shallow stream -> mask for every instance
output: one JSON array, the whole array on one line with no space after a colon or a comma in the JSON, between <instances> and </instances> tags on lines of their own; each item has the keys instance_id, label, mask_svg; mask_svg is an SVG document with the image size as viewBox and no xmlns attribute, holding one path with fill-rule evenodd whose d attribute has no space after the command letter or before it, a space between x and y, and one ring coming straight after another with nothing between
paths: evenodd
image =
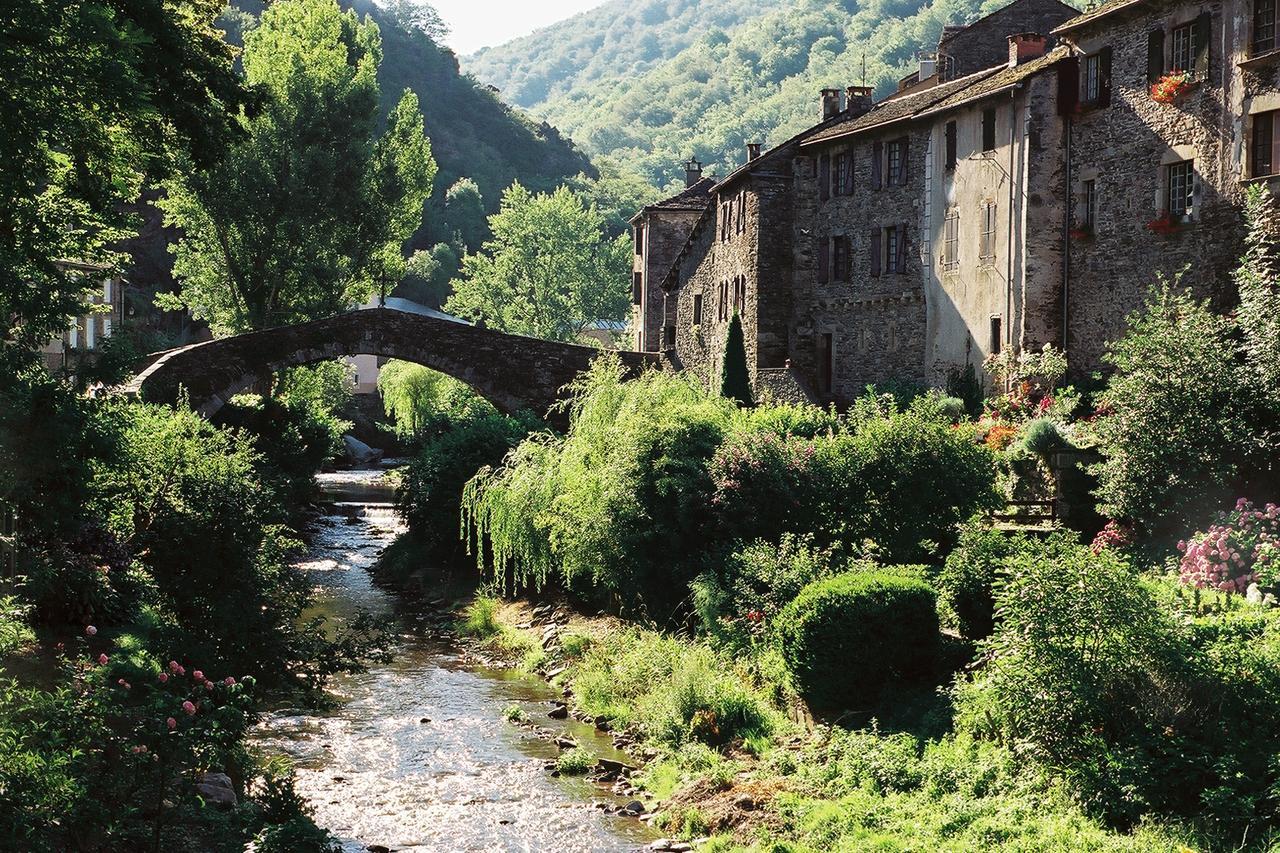
<instances>
[{"instance_id":1,"label":"shallow stream","mask_svg":"<svg viewBox=\"0 0 1280 853\"><path fill-rule=\"evenodd\" d=\"M541 726L571 734L580 744L603 757L625 760L591 725L547 719L550 702L558 696L542 679L515 671L487 669L471 663L444 639L429 639L436 614L374 586L367 570L402 529L391 507L392 492L381 471L350 471L320 475L320 485L333 503L333 511L319 521L306 560L298 564L316 583L319 611L341 620L359 608L394 616L401 633L392 663L375 665L366 673L335 678L330 688L338 702L330 712L280 710L268 717L259 736L262 747L292 756L298 770L298 791L313 805L317 822L340 838L346 851L377 849L428 851L608 851L641 849L652 835L639 820L602 813L595 802L615 799L606 791L582 779L551 778L543 766L558 754L557 747L507 722L505 711L516 704Z\"/></svg>"}]
</instances>

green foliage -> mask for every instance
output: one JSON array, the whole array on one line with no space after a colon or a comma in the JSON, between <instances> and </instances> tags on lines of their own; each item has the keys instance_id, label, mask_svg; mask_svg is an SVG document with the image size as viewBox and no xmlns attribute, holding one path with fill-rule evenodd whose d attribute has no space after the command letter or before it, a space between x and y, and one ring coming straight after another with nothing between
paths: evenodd
<instances>
[{"instance_id":1,"label":"green foliage","mask_svg":"<svg viewBox=\"0 0 1280 853\"><path fill-rule=\"evenodd\" d=\"M0 137L0 279L0 375L11 376L46 342L64 332L68 317L78 312L101 273L59 263L68 260L110 267L122 261L114 246L136 226L122 214L122 206L136 200L144 174L154 178L169 172L181 157L209 163L238 132L234 117L251 99L232 70L232 52L212 27L222 3L203 0L177 5L87 1L74 3L40 2L16 4L5 11L5 38L0 45L0 78L5 81L4 127Z\"/></svg>"},{"instance_id":2,"label":"green foliage","mask_svg":"<svg viewBox=\"0 0 1280 853\"><path fill-rule=\"evenodd\" d=\"M555 763L555 768L561 775L581 775L586 773L595 766L596 758L588 751L581 748L573 748L559 755Z\"/></svg>"},{"instance_id":3,"label":"green foliage","mask_svg":"<svg viewBox=\"0 0 1280 853\"><path fill-rule=\"evenodd\" d=\"M1016 554L1023 554L1036 547L1036 543L1024 534L1008 534L975 520L963 526L957 545L948 556L936 582L942 603L954 618L960 632L966 639L979 640L989 636L994 627L995 609L995 587L1008 559Z\"/></svg>"},{"instance_id":4,"label":"green foliage","mask_svg":"<svg viewBox=\"0 0 1280 853\"><path fill-rule=\"evenodd\" d=\"M29 607L13 596L0 596L0 660L10 654L21 650L34 642L35 636L28 623L29 615Z\"/></svg>"},{"instance_id":5,"label":"green foliage","mask_svg":"<svg viewBox=\"0 0 1280 853\"><path fill-rule=\"evenodd\" d=\"M632 629L608 635L589 649L581 660L571 665L570 683L577 703L586 713L614 721L620 726L635 724L654 741L670 746L698 742L716 746L753 733L771 733L785 725L766 700L733 667L732 662L717 656L709 647L654 632Z\"/></svg>"},{"instance_id":6,"label":"green foliage","mask_svg":"<svg viewBox=\"0 0 1280 853\"><path fill-rule=\"evenodd\" d=\"M1022 427L1016 446L1023 452L1042 458L1047 458L1055 452L1071 445L1068 439L1064 436L1060 427L1052 418L1042 417L1030 421Z\"/></svg>"},{"instance_id":7,"label":"green foliage","mask_svg":"<svg viewBox=\"0 0 1280 853\"><path fill-rule=\"evenodd\" d=\"M1276 201L1265 186L1254 185L1247 188L1245 198L1245 218L1247 226L1246 249L1235 277L1240 299L1240 305L1237 316L1244 335L1244 348L1248 362L1258 374L1263 387L1280 388L1280 252L1268 228L1276 215Z\"/></svg>"},{"instance_id":8,"label":"green foliage","mask_svg":"<svg viewBox=\"0 0 1280 853\"><path fill-rule=\"evenodd\" d=\"M1240 351L1237 321L1212 313L1207 305L1163 283L1152 291L1143 310L1130 316L1127 334L1109 347L1106 359L1116 370L1100 397L1101 413L1094 427L1104 458L1092 471L1098 479L1099 511L1112 518L1135 522L1150 535L1171 539L1203 522L1214 507L1230 503L1241 493L1263 500L1275 493L1274 466L1280 463L1275 427L1280 416L1280 397L1274 387L1259 382L1259 373Z\"/></svg>"},{"instance_id":9,"label":"green foliage","mask_svg":"<svg viewBox=\"0 0 1280 853\"><path fill-rule=\"evenodd\" d=\"M463 258L462 277L456 283L445 310L503 331L559 341L574 341L597 320L621 320L628 309L629 276L632 263L631 241L625 236L607 239L603 216L564 186L549 194L533 194L516 182L504 192L500 211L488 219L492 236L480 251Z\"/></svg>"},{"instance_id":10,"label":"green foliage","mask_svg":"<svg viewBox=\"0 0 1280 853\"><path fill-rule=\"evenodd\" d=\"M736 312L732 318L728 327L720 378L719 389L721 396L735 401L742 406L752 406L754 403L747 363L747 356L741 320Z\"/></svg>"},{"instance_id":11,"label":"green foliage","mask_svg":"<svg viewBox=\"0 0 1280 853\"><path fill-rule=\"evenodd\" d=\"M481 639L486 639L500 632L501 628L496 619L500 602L495 597L479 594L474 599L464 610L463 619L459 623L457 629L460 634Z\"/></svg>"},{"instance_id":12,"label":"green foliage","mask_svg":"<svg viewBox=\"0 0 1280 853\"><path fill-rule=\"evenodd\" d=\"M595 178L582 172L569 181L569 186L590 205L598 209L604 218L606 236L611 238L630 233L631 228L629 220L644 207L660 200L662 193L645 177L614 157L595 157L593 163L598 174Z\"/></svg>"},{"instance_id":13,"label":"green foliage","mask_svg":"<svg viewBox=\"0 0 1280 853\"><path fill-rule=\"evenodd\" d=\"M392 294L403 297L432 308L440 308L451 294L451 281L461 268L461 261L458 250L448 243L438 243L429 250L415 251L406 262L404 276Z\"/></svg>"},{"instance_id":14,"label":"green foliage","mask_svg":"<svg viewBox=\"0 0 1280 853\"><path fill-rule=\"evenodd\" d=\"M449 421L434 434L424 439L421 448L404 471L397 497L398 509L431 559L440 562L454 562L463 558L465 544L460 532L459 521L464 486L483 468L499 464L510 450L539 426L533 417L514 418L491 411L477 414L467 413Z\"/></svg>"},{"instance_id":15,"label":"green foliage","mask_svg":"<svg viewBox=\"0 0 1280 853\"><path fill-rule=\"evenodd\" d=\"M379 371L378 390L384 404L386 414L394 419L398 434L407 439L445 429L454 422L497 416L496 410L462 381L425 367L408 362L390 360Z\"/></svg>"},{"instance_id":16,"label":"green foliage","mask_svg":"<svg viewBox=\"0 0 1280 853\"><path fill-rule=\"evenodd\" d=\"M470 178L462 178L450 187L446 194L446 203L445 216L447 225L457 237L460 244L468 251L475 251L479 249L488 235L484 203L478 187Z\"/></svg>"},{"instance_id":17,"label":"green foliage","mask_svg":"<svg viewBox=\"0 0 1280 853\"><path fill-rule=\"evenodd\" d=\"M930 674L938 654L939 634L935 591L922 581L896 573L866 571L841 574L809 585L778 615L775 625L782 653L800 691L814 706L825 709L864 708L876 699L881 688L891 682Z\"/></svg>"},{"instance_id":18,"label":"green foliage","mask_svg":"<svg viewBox=\"0 0 1280 853\"><path fill-rule=\"evenodd\" d=\"M366 300L379 276L398 275L402 268L401 245L418 227L436 172L416 95L407 91L387 116L383 132L378 136L380 91L377 76L382 50L377 24L340 9L335 0L287 0L269 5L257 26L245 33L244 79L265 97L261 112L242 119L244 138L216 164L170 184L161 206L184 235L175 250L175 273L184 283L180 294L165 301L168 307L186 306L221 334L329 316Z\"/></svg>"}]
</instances>

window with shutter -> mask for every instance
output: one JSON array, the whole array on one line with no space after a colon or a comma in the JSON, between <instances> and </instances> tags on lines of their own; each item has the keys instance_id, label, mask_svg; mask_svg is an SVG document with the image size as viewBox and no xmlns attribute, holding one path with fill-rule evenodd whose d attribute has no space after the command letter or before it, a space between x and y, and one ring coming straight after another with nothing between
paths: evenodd
<instances>
[{"instance_id":1,"label":"window with shutter","mask_svg":"<svg viewBox=\"0 0 1280 853\"><path fill-rule=\"evenodd\" d=\"M871 231L869 243L870 253L870 269L872 277L878 277L881 273L881 245L883 237L881 229L878 228Z\"/></svg>"},{"instance_id":2,"label":"window with shutter","mask_svg":"<svg viewBox=\"0 0 1280 853\"><path fill-rule=\"evenodd\" d=\"M1252 137L1250 171L1251 177L1263 177L1280 173L1280 110L1252 115Z\"/></svg>"},{"instance_id":3,"label":"window with shutter","mask_svg":"<svg viewBox=\"0 0 1280 853\"><path fill-rule=\"evenodd\" d=\"M897 273L902 272L901 265L901 237L898 226L889 226L884 229L884 236L885 249L884 256L884 267L886 273Z\"/></svg>"},{"instance_id":4,"label":"window with shutter","mask_svg":"<svg viewBox=\"0 0 1280 853\"><path fill-rule=\"evenodd\" d=\"M633 273L633 281L632 300L633 304L638 305L642 303L642 272L637 271Z\"/></svg>"},{"instance_id":5,"label":"window with shutter","mask_svg":"<svg viewBox=\"0 0 1280 853\"><path fill-rule=\"evenodd\" d=\"M1161 28L1150 32L1148 36L1148 82L1153 83L1159 79L1164 73L1164 42L1165 34Z\"/></svg>"},{"instance_id":6,"label":"window with shutter","mask_svg":"<svg viewBox=\"0 0 1280 853\"><path fill-rule=\"evenodd\" d=\"M833 190L835 195L850 195L853 191L853 169L852 152L845 151L840 153L836 156L835 183Z\"/></svg>"},{"instance_id":7,"label":"window with shutter","mask_svg":"<svg viewBox=\"0 0 1280 853\"><path fill-rule=\"evenodd\" d=\"M703 297L700 293L693 296L693 311L692 324L696 326L700 325L702 321L703 305Z\"/></svg>"},{"instance_id":8,"label":"window with shutter","mask_svg":"<svg viewBox=\"0 0 1280 853\"><path fill-rule=\"evenodd\" d=\"M990 334L989 353L995 355L1001 353L1003 342L1002 319L999 315L990 317Z\"/></svg>"},{"instance_id":9,"label":"window with shutter","mask_svg":"<svg viewBox=\"0 0 1280 853\"><path fill-rule=\"evenodd\" d=\"M1190 72L1194 70L1196 54L1196 24L1192 22L1172 29L1170 36L1171 43L1169 64L1171 72Z\"/></svg>"},{"instance_id":10,"label":"window with shutter","mask_svg":"<svg viewBox=\"0 0 1280 853\"><path fill-rule=\"evenodd\" d=\"M983 109L982 120L982 148L983 152L993 152L996 148L996 122L997 114L996 109L993 108Z\"/></svg>"},{"instance_id":11,"label":"window with shutter","mask_svg":"<svg viewBox=\"0 0 1280 853\"><path fill-rule=\"evenodd\" d=\"M982 229L980 235L980 263L988 266L994 263L996 252L996 202L988 201L982 204Z\"/></svg>"},{"instance_id":12,"label":"window with shutter","mask_svg":"<svg viewBox=\"0 0 1280 853\"><path fill-rule=\"evenodd\" d=\"M1280 39L1277 32L1277 0L1254 0L1252 22L1252 54L1257 55L1280 47Z\"/></svg>"},{"instance_id":13,"label":"window with shutter","mask_svg":"<svg viewBox=\"0 0 1280 853\"><path fill-rule=\"evenodd\" d=\"M825 201L829 199L830 195L831 169L831 158L829 153L823 153L819 160L819 175L818 177L820 201Z\"/></svg>"},{"instance_id":14,"label":"window with shutter","mask_svg":"<svg viewBox=\"0 0 1280 853\"><path fill-rule=\"evenodd\" d=\"M907 227L905 223L897 225L895 229L896 240L894 258L895 256L895 272L901 273L905 273L907 270L906 260L907 256Z\"/></svg>"},{"instance_id":15,"label":"window with shutter","mask_svg":"<svg viewBox=\"0 0 1280 853\"><path fill-rule=\"evenodd\" d=\"M883 184L882 174L883 158L883 146L881 141L874 141L873 146L872 169L871 183L874 189L878 190L882 188Z\"/></svg>"},{"instance_id":16,"label":"window with shutter","mask_svg":"<svg viewBox=\"0 0 1280 853\"><path fill-rule=\"evenodd\" d=\"M1101 49L1098 54L1099 62L1099 90L1096 105L1100 107L1109 106L1111 102L1112 84L1112 48L1108 46Z\"/></svg>"},{"instance_id":17,"label":"window with shutter","mask_svg":"<svg viewBox=\"0 0 1280 853\"><path fill-rule=\"evenodd\" d=\"M1101 97L1101 54L1094 54L1085 57L1083 61L1083 76L1081 90L1082 102L1087 105L1096 105Z\"/></svg>"},{"instance_id":18,"label":"window with shutter","mask_svg":"<svg viewBox=\"0 0 1280 853\"><path fill-rule=\"evenodd\" d=\"M887 172L887 185L892 186L904 185L906 181L906 138L890 141L888 145Z\"/></svg>"},{"instance_id":19,"label":"window with shutter","mask_svg":"<svg viewBox=\"0 0 1280 853\"><path fill-rule=\"evenodd\" d=\"M953 208L948 211L944 220L944 232L942 261L944 270L951 271L958 268L958 210Z\"/></svg>"},{"instance_id":20,"label":"window with shutter","mask_svg":"<svg viewBox=\"0 0 1280 853\"><path fill-rule=\"evenodd\" d=\"M835 281L848 281L850 272L849 241L845 235L833 237L833 254L832 277Z\"/></svg>"},{"instance_id":21,"label":"window with shutter","mask_svg":"<svg viewBox=\"0 0 1280 853\"><path fill-rule=\"evenodd\" d=\"M635 254L640 256L643 252L644 236L644 227L637 225L635 228L634 241L635 239Z\"/></svg>"},{"instance_id":22,"label":"window with shutter","mask_svg":"<svg viewBox=\"0 0 1280 853\"><path fill-rule=\"evenodd\" d=\"M1194 161L1182 161L1168 166L1166 170L1166 209L1170 219L1176 222L1187 222L1192 215L1194 203Z\"/></svg>"},{"instance_id":23,"label":"window with shutter","mask_svg":"<svg viewBox=\"0 0 1280 853\"><path fill-rule=\"evenodd\" d=\"M953 120L946 123L944 132L945 142L945 167L947 171L951 171L955 169L957 162L957 122Z\"/></svg>"},{"instance_id":24,"label":"window with shutter","mask_svg":"<svg viewBox=\"0 0 1280 853\"><path fill-rule=\"evenodd\" d=\"M815 248L817 256L818 276L819 283L827 283L829 279L830 251L828 238L824 236L817 239L817 244Z\"/></svg>"},{"instance_id":25,"label":"window with shutter","mask_svg":"<svg viewBox=\"0 0 1280 853\"><path fill-rule=\"evenodd\" d=\"M1197 79L1204 81L1209 80L1210 62L1211 28L1211 15L1207 12L1199 15L1194 24L1194 37L1193 41L1194 57L1192 69Z\"/></svg>"}]
</instances>

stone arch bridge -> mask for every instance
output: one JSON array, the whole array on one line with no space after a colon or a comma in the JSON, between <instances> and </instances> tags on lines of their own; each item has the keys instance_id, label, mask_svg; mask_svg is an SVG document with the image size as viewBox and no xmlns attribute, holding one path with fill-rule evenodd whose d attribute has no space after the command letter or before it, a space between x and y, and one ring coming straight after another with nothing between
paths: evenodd
<instances>
[{"instance_id":1,"label":"stone arch bridge","mask_svg":"<svg viewBox=\"0 0 1280 853\"><path fill-rule=\"evenodd\" d=\"M561 389L602 352L596 348L512 335L446 319L385 308L351 311L331 318L289 326L267 329L183 347L161 353L123 390L147 402L176 402L184 389L193 408L208 418L230 399L273 371L347 356L378 355L417 363L462 380L504 413L528 409L543 417L561 396ZM661 363L657 354L620 352L625 367L633 373Z\"/></svg>"}]
</instances>

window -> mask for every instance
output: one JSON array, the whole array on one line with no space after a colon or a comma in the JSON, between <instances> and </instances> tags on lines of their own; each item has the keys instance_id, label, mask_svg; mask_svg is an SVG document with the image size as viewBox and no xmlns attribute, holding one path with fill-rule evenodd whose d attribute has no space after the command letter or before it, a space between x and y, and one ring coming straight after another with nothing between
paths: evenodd
<instances>
[{"instance_id":1,"label":"window","mask_svg":"<svg viewBox=\"0 0 1280 853\"><path fill-rule=\"evenodd\" d=\"M996 148L996 118L997 114L995 108L989 108L983 110L982 121L982 148L983 152L993 152Z\"/></svg>"},{"instance_id":2,"label":"window","mask_svg":"<svg viewBox=\"0 0 1280 853\"><path fill-rule=\"evenodd\" d=\"M734 279L733 288L733 312L741 315L745 314L746 284L746 276L739 276Z\"/></svg>"},{"instance_id":3,"label":"window","mask_svg":"<svg viewBox=\"0 0 1280 853\"><path fill-rule=\"evenodd\" d=\"M980 262L989 265L994 262L996 253L996 230L997 206L995 202L988 201L982 204L982 229L980 235Z\"/></svg>"},{"instance_id":4,"label":"window","mask_svg":"<svg viewBox=\"0 0 1280 853\"><path fill-rule=\"evenodd\" d=\"M702 323L703 303L703 296L700 294L695 294L693 298L693 310L692 325L698 326Z\"/></svg>"},{"instance_id":5,"label":"window","mask_svg":"<svg viewBox=\"0 0 1280 853\"><path fill-rule=\"evenodd\" d=\"M1096 54L1084 57L1083 64L1082 98L1085 103L1093 103L1097 101L1100 93L1100 56Z\"/></svg>"},{"instance_id":6,"label":"window","mask_svg":"<svg viewBox=\"0 0 1280 853\"><path fill-rule=\"evenodd\" d=\"M1000 316L992 316L990 319L990 338L989 353L995 355L1001 352L1003 343L1002 320Z\"/></svg>"},{"instance_id":7,"label":"window","mask_svg":"<svg viewBox=\"0 0 1280 853\"><path fill-rule=\"evenodd\" d=\"M1097 193L1095 180L1090 179L1082 182L1081 217L1081 226L1087 233L1093 233L1096 223Z\"/></svg>"},{"instance_id":8,"label":"window","mask_svg":"<svg viewBox=\"0 0 1280 853\"><path fill-rule=\"evenodd\" d=\"M1252 149L1250 167L1250 177L1261 177L1280 173L1280 110L1255 114L1252 118Z\"/></svg>"},{"instance_id":9,"label":"window","mask_svg":"<svg viewBox=\"0 0 1280 853\"><path fill-rule=\"evenodd\" d=\"M642 298L642 288L643 276L642 272L637 271L633 273L632 303L636 305L641 304Z\"/></svg>"},{"instance_id":10,"label":"window","mask_svg":"<svg viewBox=\"0 0 1280 853\"><path fill-rule=\"evenodd\" d=\"M720 283L718 290L717 311L717 318L719 322L727 321L729 312L728 303L728 282L724 281Z\"/></svg>"},{"instance_id":11,"label":"window","mask_svg":"<svg viewBox=\"0 0 1280 853\"><path fill-rule=\"evenodd\" d=\"M820 393L824 395L830 394L832 390L833 370L833 335L829 333L824 333L819 336L818 347L818 364L819 370L818 383Z\"/></svg>"},{"instance_id":12,"label":"window","mask_svg":"<svg viewBox=\"0 0 1280 853\"><path fill-rule=\"evenodd\" d=\"M907 184L906 150L907 146L905 138L888 142L887 167L887 182L891 186Z\"/></svg>"},{"instance_id":13,"label":"window","mask_svg":"<svg viewBox=\"0 0 1280 853\"><path fill-rule=\"evenodd\" d=\"M746 229L746 191L742 190L738 195L737 202L737 213L735 223L735 229L736 233L743 233Z\"/></svg>"},{"instance_id":14,"label":"window","mask_svg":"<svg viewBox=\"0 0 1280 853\"><path fill-rule=\"evenodd\" d=\"M1193 71L1195 66L1196 49L1195 30L1195 22L1174 28L1171 33L1170 71Z\"/></svg>"},{"instance_id":15,"label":"window","mask_svg":"<svg viewBox=\"0 0 1280 853\"><path fill-rule=\"evenodd\" d=\"M945 270L955 270L958 266L958 222L959 218L958 211L953 208L947 212L944 222L943 249L942 263Z\"/></svg>"},{"instance_id":16,"label":"window","mask_svg":"<svg viewBox=\"0 0 1280 853\"><path fill-rule=\"evenodd\" d=\"M945 167L947 171L953 171L957 163L957 122L953 120L946 123L944 132L945 142Z\"/></svg>"},{"instance_id":17,"label":"window","mask_svg":"<svg viewBox=\"0 0 1280 853\"><path fill-rule=\"evenodd\" d=\"M830 198L831 182L831 157L829 153L824 153L819 157L817 174L819 194L819 201L825 201Z\"/></svg>"},{"instance_id":18,"label":"window","mask_svg":"<svg viewBox=\"0 0 1280 853\"><path fill-rule=\"evenodd\" d=\"M884 229L885 239L885 249L884 253L885 263L885 272L890 273L899 273L904 272L903 242L904 236L901 226L889 226Z\"/></svg>"},{"instance_id":19,"label":"window","mask_svg":"<svg viewBox=\"0 0 1280 853\"><path fill-rule=\"evenodd\" d=\"M1170 218L1175 221L1187 221L1192 213L1194 196L1194 175L1193 160L1170 164L1167 168L1167 202L1166 209Z\"/></svg>"},{"instance_id":20,"label":"window","mask_svg":"<svg viewBox=\"0 0 1280 853\"><path fill-rule=\"evenodd\" d=\"M851 255L851 242L848 236L835 236L833 240L833 278L837 281L848 281L850 277Z\"/></svg>"},{"instance_id":21,"label":"window","mask_svg":"<svg viewBox=\"0 0 1280 853\"><path fill-rule=\"evenodd\" d=\"M644 234L644 226L636 226L634 238L635 246L635 254L639 255L643 254Z\"/></svg>"},{"instance_id":22,"label":"window","mask_svg":"<svg viewBox=\"0 0 1280 853\"><path fill-rule=\"evenodd\" d=\"M1280 42L1277 38L1277 0L1254 0L1252 53L1256 55L1280 47Z\"/></svg>"},{"instance_id":23,"label":"window","mask_svg":"<svg viewBox=\"0 0 1280 853\"><path fill-rule=\"evenodd\" d=\"M835 195L851 195L853 191L853 160L851 152L846 151L836 154L834 176L834 184L831 191Z\"/></svg>"}]
</instances>

